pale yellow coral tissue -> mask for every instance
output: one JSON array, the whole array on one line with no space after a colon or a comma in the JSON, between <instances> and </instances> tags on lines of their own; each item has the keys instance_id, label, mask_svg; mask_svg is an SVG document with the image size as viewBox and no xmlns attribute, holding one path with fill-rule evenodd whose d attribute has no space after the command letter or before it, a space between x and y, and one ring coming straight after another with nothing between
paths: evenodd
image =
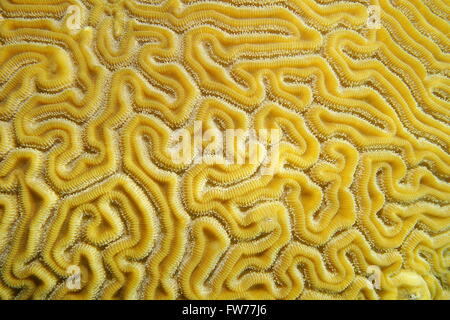
<instances>
[{"instance_id":1,"label":"pale yellow coral tissue","mask_svg":"<svg viewBox=\"0 0 450 320\"><path fill-rule=\"evenodd\" d=\"M0 0L0 299L450 299L450 151L450 2L439 0L408 1L390 0L218 0L204 1L182 0L147 1L137 0ZM169 151L171 138L180 128L194 136L196 122L206 128L246 130L280 129L282 133L273 174L259 175L261 163L212 163L205 161L174 162ZM68 285L73 270L78 270L77 286Z\"/></svg>"}]
</instances>

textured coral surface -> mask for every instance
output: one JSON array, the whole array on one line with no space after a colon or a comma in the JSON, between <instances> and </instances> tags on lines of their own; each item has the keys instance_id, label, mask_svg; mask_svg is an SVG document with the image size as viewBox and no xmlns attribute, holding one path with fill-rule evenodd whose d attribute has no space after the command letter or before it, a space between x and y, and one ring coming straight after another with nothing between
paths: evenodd
<instances>
[{"instance_id":1,"label":"textured coral surface","mask_svg":"<svg viewBox=\"0 0 450 320\"><path fill-rule=\"evenodd\" d=\"M166 0L0 0L0 299L450 299L450 263L450 46L449 33L450 4L448 0L371 0L349 1L315 0ZM169 154L170 138L179 127L194 133L194 121L200 121L205 129L281 129L278 169L271 175L258 174L261 164L175 163ZM73 265L80 269L81 288L74 288L67 285ZM380 27L369 25L371 4L379 8Z\"/></svg>"}]
</instances>

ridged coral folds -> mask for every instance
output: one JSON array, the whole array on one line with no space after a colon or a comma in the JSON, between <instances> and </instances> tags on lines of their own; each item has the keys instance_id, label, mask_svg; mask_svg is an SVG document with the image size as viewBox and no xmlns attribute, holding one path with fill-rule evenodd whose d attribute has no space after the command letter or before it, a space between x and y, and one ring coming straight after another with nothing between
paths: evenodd
<instances>
[{"instance_id":1,"label":"ridged coral folds","mask_svg":"<svg viewBox=\"0 0 450 320\"><path fill-rule=\"evenodd\" d=\"M450 299L450 39L450 3L440 0L407 1L393 0L204 0L0 0L0 299ZM196 122L207 128L243 130L280 129L276 170L270 175L259 174L261 163L218 163L202 161L175 162L170 154L171 138L180 128L194 136ZM80 270L80 286L75 289L67 285L73 265ZM379 27L368 25L371 5L379 9Z\"/></svg>"}]
</instances>

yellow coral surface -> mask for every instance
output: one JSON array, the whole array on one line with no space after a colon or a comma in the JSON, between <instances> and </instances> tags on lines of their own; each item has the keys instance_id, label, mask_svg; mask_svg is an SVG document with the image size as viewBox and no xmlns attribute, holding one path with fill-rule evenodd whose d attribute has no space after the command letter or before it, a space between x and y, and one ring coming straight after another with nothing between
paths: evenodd
<instances>
[{"instance_id":1,"label":"yellow coral surface","mask_svg":"<svg viewBox=\"0 0 450 320\"><path fill-rule=\"evenodd\" d=\"M317 0L166 0L0 0L0 299L450 299L450 263L450 2L446 0L371 0L349 1ZM232 129L281 129L278 169L271 175L258 175L261 164L222 164L202 162L175 163L169 154L170 138L181 127L193 134L196 120L205 128ZM81 287L74 289L67 285L72 265L80 269ZM369 6L378 8L380 26L371 27Z\"/></svg>"}]
</instances>

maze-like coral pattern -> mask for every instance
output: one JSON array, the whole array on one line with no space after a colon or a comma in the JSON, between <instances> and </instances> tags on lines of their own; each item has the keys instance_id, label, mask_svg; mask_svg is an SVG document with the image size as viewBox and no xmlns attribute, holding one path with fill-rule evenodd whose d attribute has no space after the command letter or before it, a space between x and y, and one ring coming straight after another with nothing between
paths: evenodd
<instances>
[{"instance_id":1,"label":"maze-like coral pattern","mask_svg":"<svg viewBox=\"0 0 450 320\"><path fill-rule=\"evenodd\" d=\"M372 299L450 299L450 230L450 78L449 2L445 0L375 0L345 1L319 0L166 0L0 0L0 299ZM204 129L282 129L278 170L272 175L258 175L259 164L174 163L169 154L169 139L179 127L193 132L194 121L201 121ZM72 290L65 285L70 265L81 267L81 290ZM81 8L81 30L69 29L67 10L72 4ZM381 7L381 28L367 27L369 4ZM375 288L367 277L373 265L381 270L380 288Z\"/></svg>"}]
</instances>

